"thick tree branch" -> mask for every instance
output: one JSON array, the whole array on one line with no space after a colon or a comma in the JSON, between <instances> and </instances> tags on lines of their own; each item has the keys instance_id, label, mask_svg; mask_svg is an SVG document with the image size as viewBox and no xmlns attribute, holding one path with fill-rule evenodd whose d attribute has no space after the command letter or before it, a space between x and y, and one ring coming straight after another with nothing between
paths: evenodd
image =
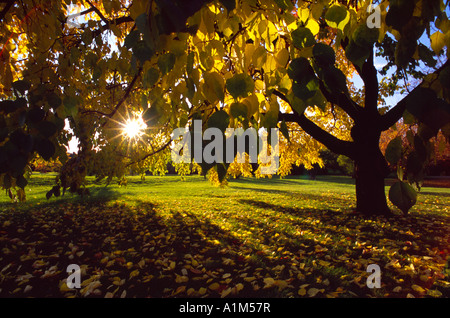
<instances>
[{"instance_id":1,"label":"thick tree branch","mask_svg":"<svg viewBox=\"0 0 450 318\"><path fill-rule=\"evenodd\" d=\"M373 49L372 47L370 56L364 64L361 71L359 71L359 75L360 75L364 83L365 91L365 102L364 109L369 112L374 113L378 113L377 107L378 101L379 85L377 75L377 71L374 65Z\"/></svg>"},{"instance_id":2,"label":"thick tree branch","mask_svg":"<svg viewBox=\"0 0 450 318\"><path fill-rule=\"evenodd\" d=\"M410 97L412 92L421 87L426 83L423 82L415 88L392 108L385 114L381 118L380 125L380 129L383 131L388 129L392 126L402 117L405 110L409 102ZM438 75L443 69L450 66L450 60L447 60L447 62L443 64L440 68L435 71L434 74Z\"/></svg>"},{"instance_id":3,"label":"thick tree branch","mask_svg":"<svg viewBox=\"0 0 450 318\"><path fill-rule=\"evenodd\" d=\"M88 0L85 1L90 5L90 6L96 13L101 19L103 21L108 25L109 25L110 21L104 17L104 16L97 7L96 7Z\"/></svg>"},{"instance_id":4,"label":"thick tree branch","mask_svg":"<svg viewBox=\"0 0 450 318\"><path fill-rule=\"evenodd\" d=\"M304 114L299 114L293 110L293 113L280 113L278 118L280 121L283 120L287 122L295 122L300 125L303 130L310 135L315 139L320 142L330 150L338 154L341 154L351 158L354 157L354 146L352 142L346 141L341 140L327 132L318 126L313 122L307 118ZM283 100L289 104L289 101L285 95L278 91L274 89L273 94L279 97Z\"/></svg>"},{"instance_id":5,"label":"thick tree branch","mask_svg":"<svg viewBox=\"0 0 450 318\"><path fill-rule=\"evenodd\" d=\"M360 110L364 109L355 102L348 96L343 93L337 94L330 93L325 87L324 83L321 80L319 83L320 89L322 93L328 101L339 106L343 110L353 119L356 121L360 114Z\"/></svg>"}]
</instances>

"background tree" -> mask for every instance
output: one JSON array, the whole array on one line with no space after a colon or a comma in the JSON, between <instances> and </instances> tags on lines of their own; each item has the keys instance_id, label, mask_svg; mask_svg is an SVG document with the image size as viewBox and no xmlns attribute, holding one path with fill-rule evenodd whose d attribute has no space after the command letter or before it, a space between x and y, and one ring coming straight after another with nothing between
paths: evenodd
<instances>
[{"instance_id":1,"label":"background tree","mask_svg":"<svg viewBox=\"0 0 450 318\"><path fill-rule=\"evenodd\" d=\"M380 135L406 114L421 123L414 139L414 150L408 159L414 182L427 156L427 141L441 129L448 136L449 108L449 67L443 55L448 53L449 24L443 0L379 1L379 28L369 28L366 21L378 22L378 15L369 10L370 1L324 1L251 0L193 1L170 0L162 1L60 1L44 2L23 0L5 2L0 10L2 47L0 64L1 88L0 156L2 184L6 190L17 184L21 192L27 182L22 173L35 151L45 159L63 155L68 133L63 129L66 118L79 140L78 157L66 163L68 178L62 172L59 186L79 193L90 164L101 158L105 160L99 175L117 176L133 165L160 167L170 154L170 132L175 128L190 125L193 119L202 119L205 127L279 127L287 141L281 173L288 171L296 151L307 149L300 158L310 155L308 162L318 162L318 142L336 153L354 159L356 171L357 210L365 214L389 214L384 189L384 178L389 170L385 157L379 149ZM387 110L379 104L382 89L374 63L376 53L385 57L398 74L414 74L417 63L425 63L433 70L402 101ZM399 182L392 187L390 199L405 212L414 204L415 192L407 183ZM364 99L349 87L347 77L354 69L364 83ZM124 122L134 123L141 115L148 126L131 137L125 133ZM386 156L393 165L398 160L399 146L394 142ZM220 181L225 176L228 167L219 164L202 170L215 170ZM329 116L342 117L343 131L330 124ZM430 41L432 50L420 41ZM186 172L186 165L177 169Z\"/></svg>"}]
</instances>

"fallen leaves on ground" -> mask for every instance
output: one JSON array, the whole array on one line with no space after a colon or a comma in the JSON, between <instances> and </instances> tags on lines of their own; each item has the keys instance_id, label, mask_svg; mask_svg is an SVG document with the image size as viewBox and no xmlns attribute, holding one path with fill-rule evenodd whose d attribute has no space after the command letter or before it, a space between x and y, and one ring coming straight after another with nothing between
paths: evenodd
<instances>
[{"instance_id":1,"label":"fallen leaves on ground","mask_svg":"<svg viewBox=\"0 0 450 318\"><path fill-rule=\"evenodd\" d=\"M280 297L448 297L450 281L445 267L449 252L449 217L425 216L418 215L405 217L368 219L349 213L326 211L310 211L249 200L242 200L243 210L232 214L206 204L206 209L197 213L180 208L171 210L147 204L130 207L124 204L109 205L104 203L93 204L69 203L34 208L26 212L7 211L0 214L0 297ZM368 264L378 264L382 271L382 288L369 290L366 285ZM68 289L66 268L70 264L78 264L81 268L81 289Z\"/></svg>"}]
</instances>

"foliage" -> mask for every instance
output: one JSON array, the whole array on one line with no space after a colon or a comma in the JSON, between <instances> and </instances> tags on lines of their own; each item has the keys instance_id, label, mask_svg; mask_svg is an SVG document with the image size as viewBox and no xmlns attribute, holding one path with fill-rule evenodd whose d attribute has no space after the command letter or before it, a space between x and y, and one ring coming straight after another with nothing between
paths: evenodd
<instances>
[{"instance_id":1,"label":"foliage","mask_svg":"<svg viewBox=\"0 0 450 318\"><path fill-rule=\"evenodd\" d=\"M426 128L417 131L424 144L441 129L448 137L449 107L448 62L440 62L448 53L449 29L444 0L382 1L378 4L381 14L380 28L371 29L367 25L371 1L254 1L143 1L102 0L77 2L58 0L48 2L25 0L18 3L7 2L2 9L0 35L4 42L0 62L1 86L0 158L4 188L9 189L9 180L22 180L25 167L36 151L45 159L56 158L64 149L69 132L63 130L65 118L80 142L81 160L76 168L81 171L73 184L76 192L81 186L88 163L98 157L106 159L102 165L92 166L100 178L120 176L124 166L143 171L152 167L162 174L170 151L170 132L175 128L189 126L193 119L202 119L205 124L214 113L222 110L228 115L215 123L220 126L265 128L280 127L290 142L284 144L281 175L287 175L292 164L302 161L307 165L320 163L318 143L339 154L355 159L357 179L366 178L359 185L380 184L369 179L384 175L386 163L378 148L379 134L397 122L407 110ZM421 84L409 93L408 97L389 110L378 108L381 95L395 91L400 73L416 75L416 66L422 62L430 68ZM125 119L141 115L149 128L139 139L126 138L122 132ZM375 52L389 61L385 68L398 67L392 81L386 79L379 85L373 57ZM347 84L354 71L360 75L365 85L363 99ZM330 125L329 114L345 118L343 137L336 126ZM410 157L413 165L423 166L424 160L413 159L420 155L416 150ZM380 204L377 214L386 212L383 206L384 197L373 196ZM431 50L418 42L422 35L430 40ZM416 168L412 180L420 180L420 169ZM380 171L360 172L369 167L379 167ZM364 190L357 186L357 193L371 193L374 189ZM366 158L356 154L376 153ZM218 165L214 169L219 172L225 167ZM221 171L219 181L227 175ZM358 201L369 200L359 195ZM425 109L424 104L433 105Z\"/></svg>"},{"instance_id":2,"label":"foliage","mask_svg":"<svg viewBox=\"0 0 450 318\"><path fill-rule=\"evenodd\" d=\"M33 171L36 171L44 173L49 172L59 172L59 171L62 166L62 164L58 158L55 160L51 159L49 160L45 160L37 154L36 158L33 159L30 164Z\"/></svg>"}]
</instances>

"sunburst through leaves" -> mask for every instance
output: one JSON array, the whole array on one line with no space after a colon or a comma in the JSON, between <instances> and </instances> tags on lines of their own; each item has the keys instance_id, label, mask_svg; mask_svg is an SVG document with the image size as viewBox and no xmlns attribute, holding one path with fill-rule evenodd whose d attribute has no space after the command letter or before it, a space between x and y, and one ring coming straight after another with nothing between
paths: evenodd
<instances>
[{"instance_id":1,"label":"sunburst through leaves","mask_svg":"<svg viewBox=\"0 0 450 318\"><path fill-rule=\"evenodd\" d=\"M110 119L118 125L114 130L117 130L118 132L111 140L122 137L122 142L127 142L129 147L133 144L135 144L139 142L143 142L144 135L146 134L147 125L142 117L142 112L133 112L129 113L128 110L125 116L119 115L121 120Z\"/></svg>"},{"instance_id":2,"label":"sunburst through leaves","mask_svg":"<svg viewBox=\"0 0 450 318\"><path fill-rule=\"evenodd\" d=\"M127 138L131 140L137 140L143 135L145 130L147 126L141 116L137 116L139 117L131 118L127 119L125 123L121 124L122 126L122 134Z\"/></svg>"}]
</instances>

